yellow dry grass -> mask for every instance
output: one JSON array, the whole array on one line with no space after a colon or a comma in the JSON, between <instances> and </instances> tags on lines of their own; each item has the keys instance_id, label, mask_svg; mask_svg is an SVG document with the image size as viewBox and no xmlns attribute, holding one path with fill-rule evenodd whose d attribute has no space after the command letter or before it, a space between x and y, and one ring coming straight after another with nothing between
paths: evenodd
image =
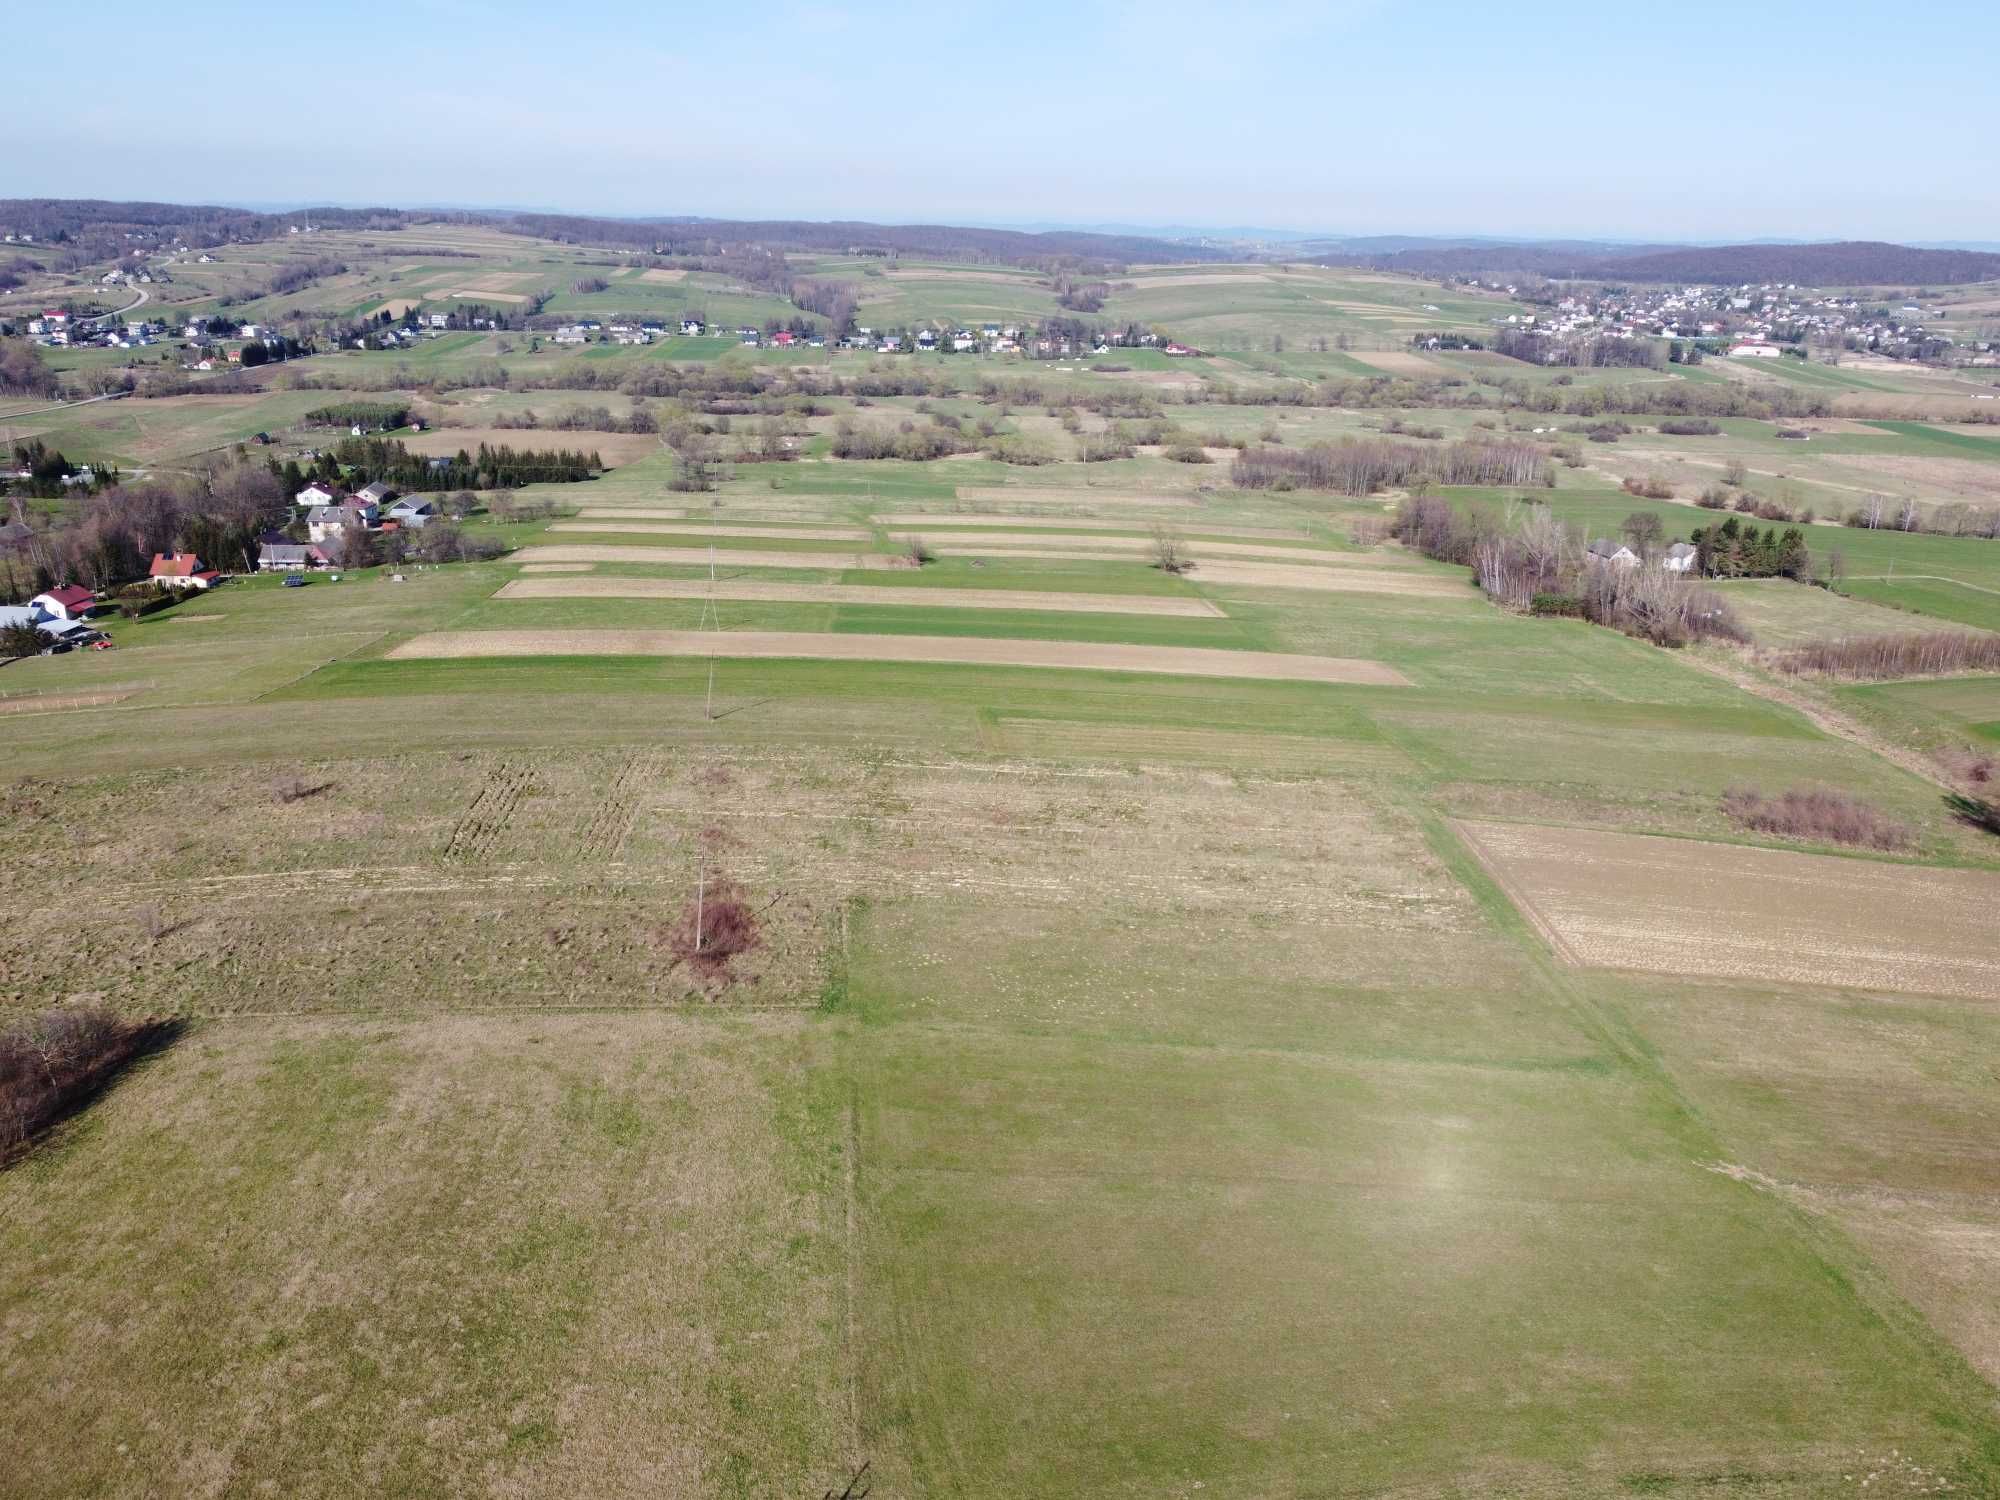
<instances>
[{"instance_id":1,"label":"yellow dry grass","mask_svg":"<svg viewBox=\"0 0 2000 1500\"><path fill-rule=\"evenodd\" d=\"M935 532L933 549L939 556L983 556L998 555L1054 558L1149 553L1156 545L1150 536L1083 535L1072 539L1030 536L1008 532ZM1281 560L1293 564L1356 565L1369 561L1364 554L1334 552L1305 547L1289 547L1273 544L1188 539L1185 546L1198 558L1204 555ZM906 541L916 533L890 532L891 540Z\"/></svg>"},{"instance_id":2,"label":"yellow dry grass","mask_svg":"<svg viewBox=\"0 0 2000 1500\"><path fill-rule=\"evenodd\" d=\"M1525 824L1461 823L1458 830L1523 912L1564 959L1583 967L2000 999L2000 943L1994 936L1993 913L2000 910L2000 874L1623 833Z\"/></svg>"},{"instance_id":3,"label":"yellow dry grass","mask_svg":"<svg viewBox=\"0 0 2000 1500\"><path fill-rule=\"evenodd\" d=\"M649 268L640 273L638 279L644 282L659 284L671 284L685 281L687 274L686 269Z\"/></svg>"},{"instance_id":4,"label":"yellow dry grass","mask_svg":"<svg viewBox=\"0 0 2000 1500\"><path fill-rule=\"evenodd\" d=\"M1386 665L1368 660L1200 648L974 638L747 631L735 632L553 629L549 630L440 631L420 636L390 650L389 659L453 659L474 657L575 655L718 656L742 659L795 659L1076 669L1274 681L1409 686L1408 679Z\"/></svg>"},{"instance_id":5,"label":"yellow dry grass","mask_svg":"<svg viewBox=\"0 0 2000 1500\"><path fill-rule=\"evenodd\" d=\"M504 585L493 597L519 599L575 598L684 599L715 598L728 601L885 605L1221 618L1224 611L1199 598L1140 595L1099 595L1050 591L745 582L737 580L716 583L712 591L706 580L610 577L582 579L517 580ZM586 567L578 564L546 567Z\"/></svg>"}]
</instances>

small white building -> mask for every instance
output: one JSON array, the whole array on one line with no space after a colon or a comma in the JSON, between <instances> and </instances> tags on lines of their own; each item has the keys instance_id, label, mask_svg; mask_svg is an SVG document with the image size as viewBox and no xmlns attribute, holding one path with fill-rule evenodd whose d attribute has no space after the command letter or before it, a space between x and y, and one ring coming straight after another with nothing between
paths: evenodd
<instances>
[{"instance_id":1,"label":"small white building","mask_svg":"<svg viewBox=\"0 0 2000 1500\"><path fill-rule=\"evenodd\" d=\"M1667 548L1661 559L1662 570L1678 574L1684 574L1693 571L1697 565L1699 553L1696 547L1686 542L1676 542Z\"/></svg>"}]
</instances>

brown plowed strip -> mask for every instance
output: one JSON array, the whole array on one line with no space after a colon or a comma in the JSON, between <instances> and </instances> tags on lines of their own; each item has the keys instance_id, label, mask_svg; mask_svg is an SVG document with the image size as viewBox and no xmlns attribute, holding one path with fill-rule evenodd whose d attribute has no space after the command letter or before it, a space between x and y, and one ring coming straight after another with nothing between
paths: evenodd
<instances>
[{"instance_id":1,"label":"brown plowed strip","mask_svg":"<svg viewBox=\"0 0 2000 1500\"><path fill-rule=\"evenodd\" d=\"M788 632L557 630L444 631L420 636L389 651L389 659L573 655L709 656L1061 668L1338 684L1410 686L1406 677L1381 663L1365 660L1202 648L946 637Z\"/></svg>"},{"instance_id":2,"label":"brown plowed strip","mask_svg":"<svg viewBox=\"0 0 2000 1500\"><path fill-rule=\"evenodd\" d=\"M1224 611L1205 600L1189 597L1095 594L937 587L888 587L856 585L764 583L733 580L716 584L712 598L742 602L794 602L883 605L1225 618ZM517 580L502 587L494 598L558 598L697 599L712 595L706 580L595 577L586 579Z\"/></svg>"},{"instance_id":3,"label":"brown plowed strip","mask_svg":"<svg viewBox=\"0 0 2000 1500\"><path fill-rule=\"evenodd\" d=\"M1525 913L1573 963L1599 968L2000 1000L2000 946L1992 937L1992 913L2000 908L2000 874L1598 830L1468 821L1458 829Z\"/></svg>"},{"instance_id":4,"label":"brown plowed strip","mask_svg":"<svg viewBox=\"0 0 2000 1500\"><path fill-rule=\"evenodd\" d=\"M785 526L781 523L753 526L695 523L676 525L645 520L611 519L611 512L584 512L584 516L596 518L554 522L548 529L553 532L612 532L689 537L765 538L783 541L793 540L863 542L872 540L872 532L852 527L815 527Z\"/></svg>"},{"instance_id":5,"label":"brown plowed strip","mask_svg":"<svg viewBox=\"0 0 2000 1500\"><path fill-rule=\"evenodd\" d=\"M954 526L1004 528L1023 530L1114 530L1143 526L1144 522L1071 518L1020 517L997 513L900 513L871 515L870 519L878 525L900 527L949 527ZM1177 518L1175 526L1190 536L1207 536L1306 540L1305 536L1297 530L1205 524L1191 519Z\"/></svg>"},{"instance_id":6,"label":"brown plowed strip","mask_svg":"<svg viewBox=\"0 0 2000 1500\"><path fill-rule=\"evenodd\" d=\"M584 518L618 518L664 520L678 520L687 518L686 508L645 506L616 507L600 506L586 506L577 513Z\"/></svg>"},{"instance_id":7,"label":"brown plowed strip","mask_svg":"<svg viewBox=\"0 0 2000 1500\"><path fill-rule=\"evenodd\" d=\"M1409 572L1377 571L1343 567L1299 566L1261 562L1199 561L1187 576L1196 582L1215 586L1260 587L1337 592L1476 599L1480 596L1468 586L1448 578Z\"/></svg>"},{"instance_id":8,"label":"brown plowed strip","mask_svg":"<svg viewBox=\"0 0 2000 1500\"><path fill-rule=\"evenodd\" d=\"M858 554L842 552L795 552L772 550L681 548L662 545L616 545L552 544L524 548L516 556L524 563L580 562L653 564L706 567L712 559L718 567L768 567L830 571L895 568L907 565L902 558L884 554Z\"/></svg>"},{"instance_id":9,"label":"brown plowed strip","mask_svg":"<svg viewBox=\"0 0 2000 1500\"><path fill-rule=\"evenodd\" d=\"M41 713L112 705L134 695L139 688L82 693L33 695L19 698L0 698L0 715Z\"/></svg>"},{"instance_id":10,"label":"brown plowed strip","mask_svg":"<svg viewBox=\"0 0 2000 1500\"><path fill-rule=\"evenodd\" d=\"M587 563L528 563L523 565L520 570L524 574L566 574L589 573L594 565Z\"/></svg>"},{"instance_id":11,"label":"brown plowed strip","mask_svg":"<svg viewBox=\"0 0 2000 1500\"><path fill-rule=\"evenodd\" d=\"M1100 506L1139 506L1172 507L1190 506L1197 503L1192 496L1131 490L1038 488L999 486L958 486L955 493L959 500L981 504L1057 506L1088 509Z\"/></svg>"}]
</instances>

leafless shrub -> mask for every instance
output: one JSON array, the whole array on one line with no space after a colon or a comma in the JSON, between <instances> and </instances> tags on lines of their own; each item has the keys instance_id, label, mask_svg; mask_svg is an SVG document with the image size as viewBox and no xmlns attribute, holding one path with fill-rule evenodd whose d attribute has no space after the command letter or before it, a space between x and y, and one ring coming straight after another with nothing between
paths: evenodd
<instances>
[{"instance_id":1,"label":"leafless shrub","mask_svg":"<svg viewBox=\"0 0 2000 1500\"><path fill-rule=\"evenodd\" d=\"M935 554L921 535L913 535L906 539L903 555L911 566L921 567L934 560Z\"/></svg>"},{"instance_id":2,"label":"leafless shrub","mask_svg":"<svg viewBox=\"0 0 2000 1500\"><path fill-rule=\"evenodd\" d=\"M1773 797L1740 787L1723 793L1722 810L1738 826L1783 837L1842 844L1888 851L1907 849L1915 843L1911 830L1851 795L1826 788L1793 788Z\"/></svg>"},{"instance_id":3,"label":"leafless shrub","mask_svg":"<svg viewBox=\"0 0 2000 1500\"><path fill-rule=\"evenodd\" d=\"M143 1053L168 1043L179 1033L177 1022L128 1022L103 1005L88 1004L58 1007L16 1019L0 1031L0 1161L11 1159L35 1137L100 1091L125 1065Z\"/></svg>"},{"instance_id":4,"label":"leafless shrub","mask_svg":"<svg viewBox=\"0 0 2000 1500\"><path fill-rule=\"evenodd\" d=\"M1832 638L1808 642L1776 658L1778 668L1795 675L1814 674L1874 680L2000 669L2000 635L1963 631L1933 631L1878 636Z\"/></svg>"},{"instance_id":5,"label":"leafless shrub","mask_svg":"<svg viewBox=\"0 0 2000 1500\"><path fill-rule=\"evenodd\" d=\"M704 980L717 983L729 982L731 960L760 946L758 917L731 880L715 877L691 898L664 935L667 948L679 960L691 966Z\"/></svg>"},{"instance_id":6,"label":"leafless shrub","mask_svg":"<svg viewBox=\"0 0 2000 1500\"><path fill-rule=\"evenodd\" d=\"M1663 500L1673 499L1675 493L1671 484L1661 476L1651 475L1645 477L1629 476L1621 482L1621 487L1628 493L1644 498Z\"/></svg>"},{"instance_id":7,"label":"leafless shrub","mask_svg":"<svg viewBox=\"0 0 2000 1500\"><path fill-rule=\"evenodd\" d=\"M1194 560L1180 537L1163 526L1155 525L1152 531L1152 550L1153 566L1166 573L1178 575L1186 572L1194 566Z\"/></svg>"},{"instance_id":8,"label":"leafless shrub","mask_svg":"<svg viewBox=\"0 0 2000 1500\"><path fill-rule=\"evenodd\" d=\"M272 783L272 794L274 801L280 805L288 805L321 795L332 788L332 782L311 783L296 772L279 778Z\"/></svg>"}]
</instances>

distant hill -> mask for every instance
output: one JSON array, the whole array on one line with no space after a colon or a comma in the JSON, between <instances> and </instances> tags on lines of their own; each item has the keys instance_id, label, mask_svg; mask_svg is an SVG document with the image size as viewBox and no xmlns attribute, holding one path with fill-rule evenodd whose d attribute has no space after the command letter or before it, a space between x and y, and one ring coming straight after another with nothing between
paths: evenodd
<instances>
[{"instance_id":1,"label":"distant hill","mask_svg":"<svg viewBox=\"0 0 2000 1500\"><path fill-rule=\"evenodd\" d=\"M1780 282L1817 286L1932 284L1957 284L2000 278L2000 254L1963 250L1918 249L1884 242L1841 242L1797 245L1747 245L1680 249L1615 260L1611 274L1627 280L1666 282L1682 281L1730 284Z\"/></svg>"},{"instance_id":2,"label":"distant hill","mask_svg":"<svg viewBox=\"0 0 2000 1500\"><path fill-rule=\"evenodd\" d=\"M716 254L755 244L769 250L920 256L1038 266L1059 262L1105 263L1214 261L1228 258L1227 250L1150 236L1063 230L1034 233L1001 229L936 225L886 225L863 222L747 221L686 217L614 218L502 210L346 208L311 208L277 214L224 207L88 200L0 199L0 229L34 235L36 252L49 260L45 247L74 263L121 254L126 231L146 231L202 247L283 236L292 224L308 221L323 227L389 232L430 219L477 224L579 244Z\"/></svg>"},{"instance_id":3,"label":"distant hill","mask_svg":"<svg viewBox=\"0 0 2000 1500\"><path fill-rule=\"evenodd\" d=\"M1653 283L1757 284L1775 282L1824 287L1964 284L2000 278L2000 254L1970 250L1917 248L1881 242L1837 242L1812 244L1768 243L1721 246L1631 246L1531 243L1411 250L1366 257L1337 253L1322 257L1330 263L1355 263L1425 275L1537 275L1553 279Z\"/></svg>"},{"instance_id":4,"label":"distant hill","mask_svg":"<svg viewBox=\"0 0 2000 1500\"><path fill-rule=\"evenodd\" d=\"M1213 261L1228 259L1226 250L1144 236L1068 230L1037 232L939 225L887 225L858 221L753 221L692 218L613 220L573 216L517 214L499 217L529 232L587 243L630 244L651 239L676 246L704 242L718 246L756 244L772 249L840 253L852 252L995 261L1027 265L1068 258L1123 263Z\"/></svg>"}]
</instances>

